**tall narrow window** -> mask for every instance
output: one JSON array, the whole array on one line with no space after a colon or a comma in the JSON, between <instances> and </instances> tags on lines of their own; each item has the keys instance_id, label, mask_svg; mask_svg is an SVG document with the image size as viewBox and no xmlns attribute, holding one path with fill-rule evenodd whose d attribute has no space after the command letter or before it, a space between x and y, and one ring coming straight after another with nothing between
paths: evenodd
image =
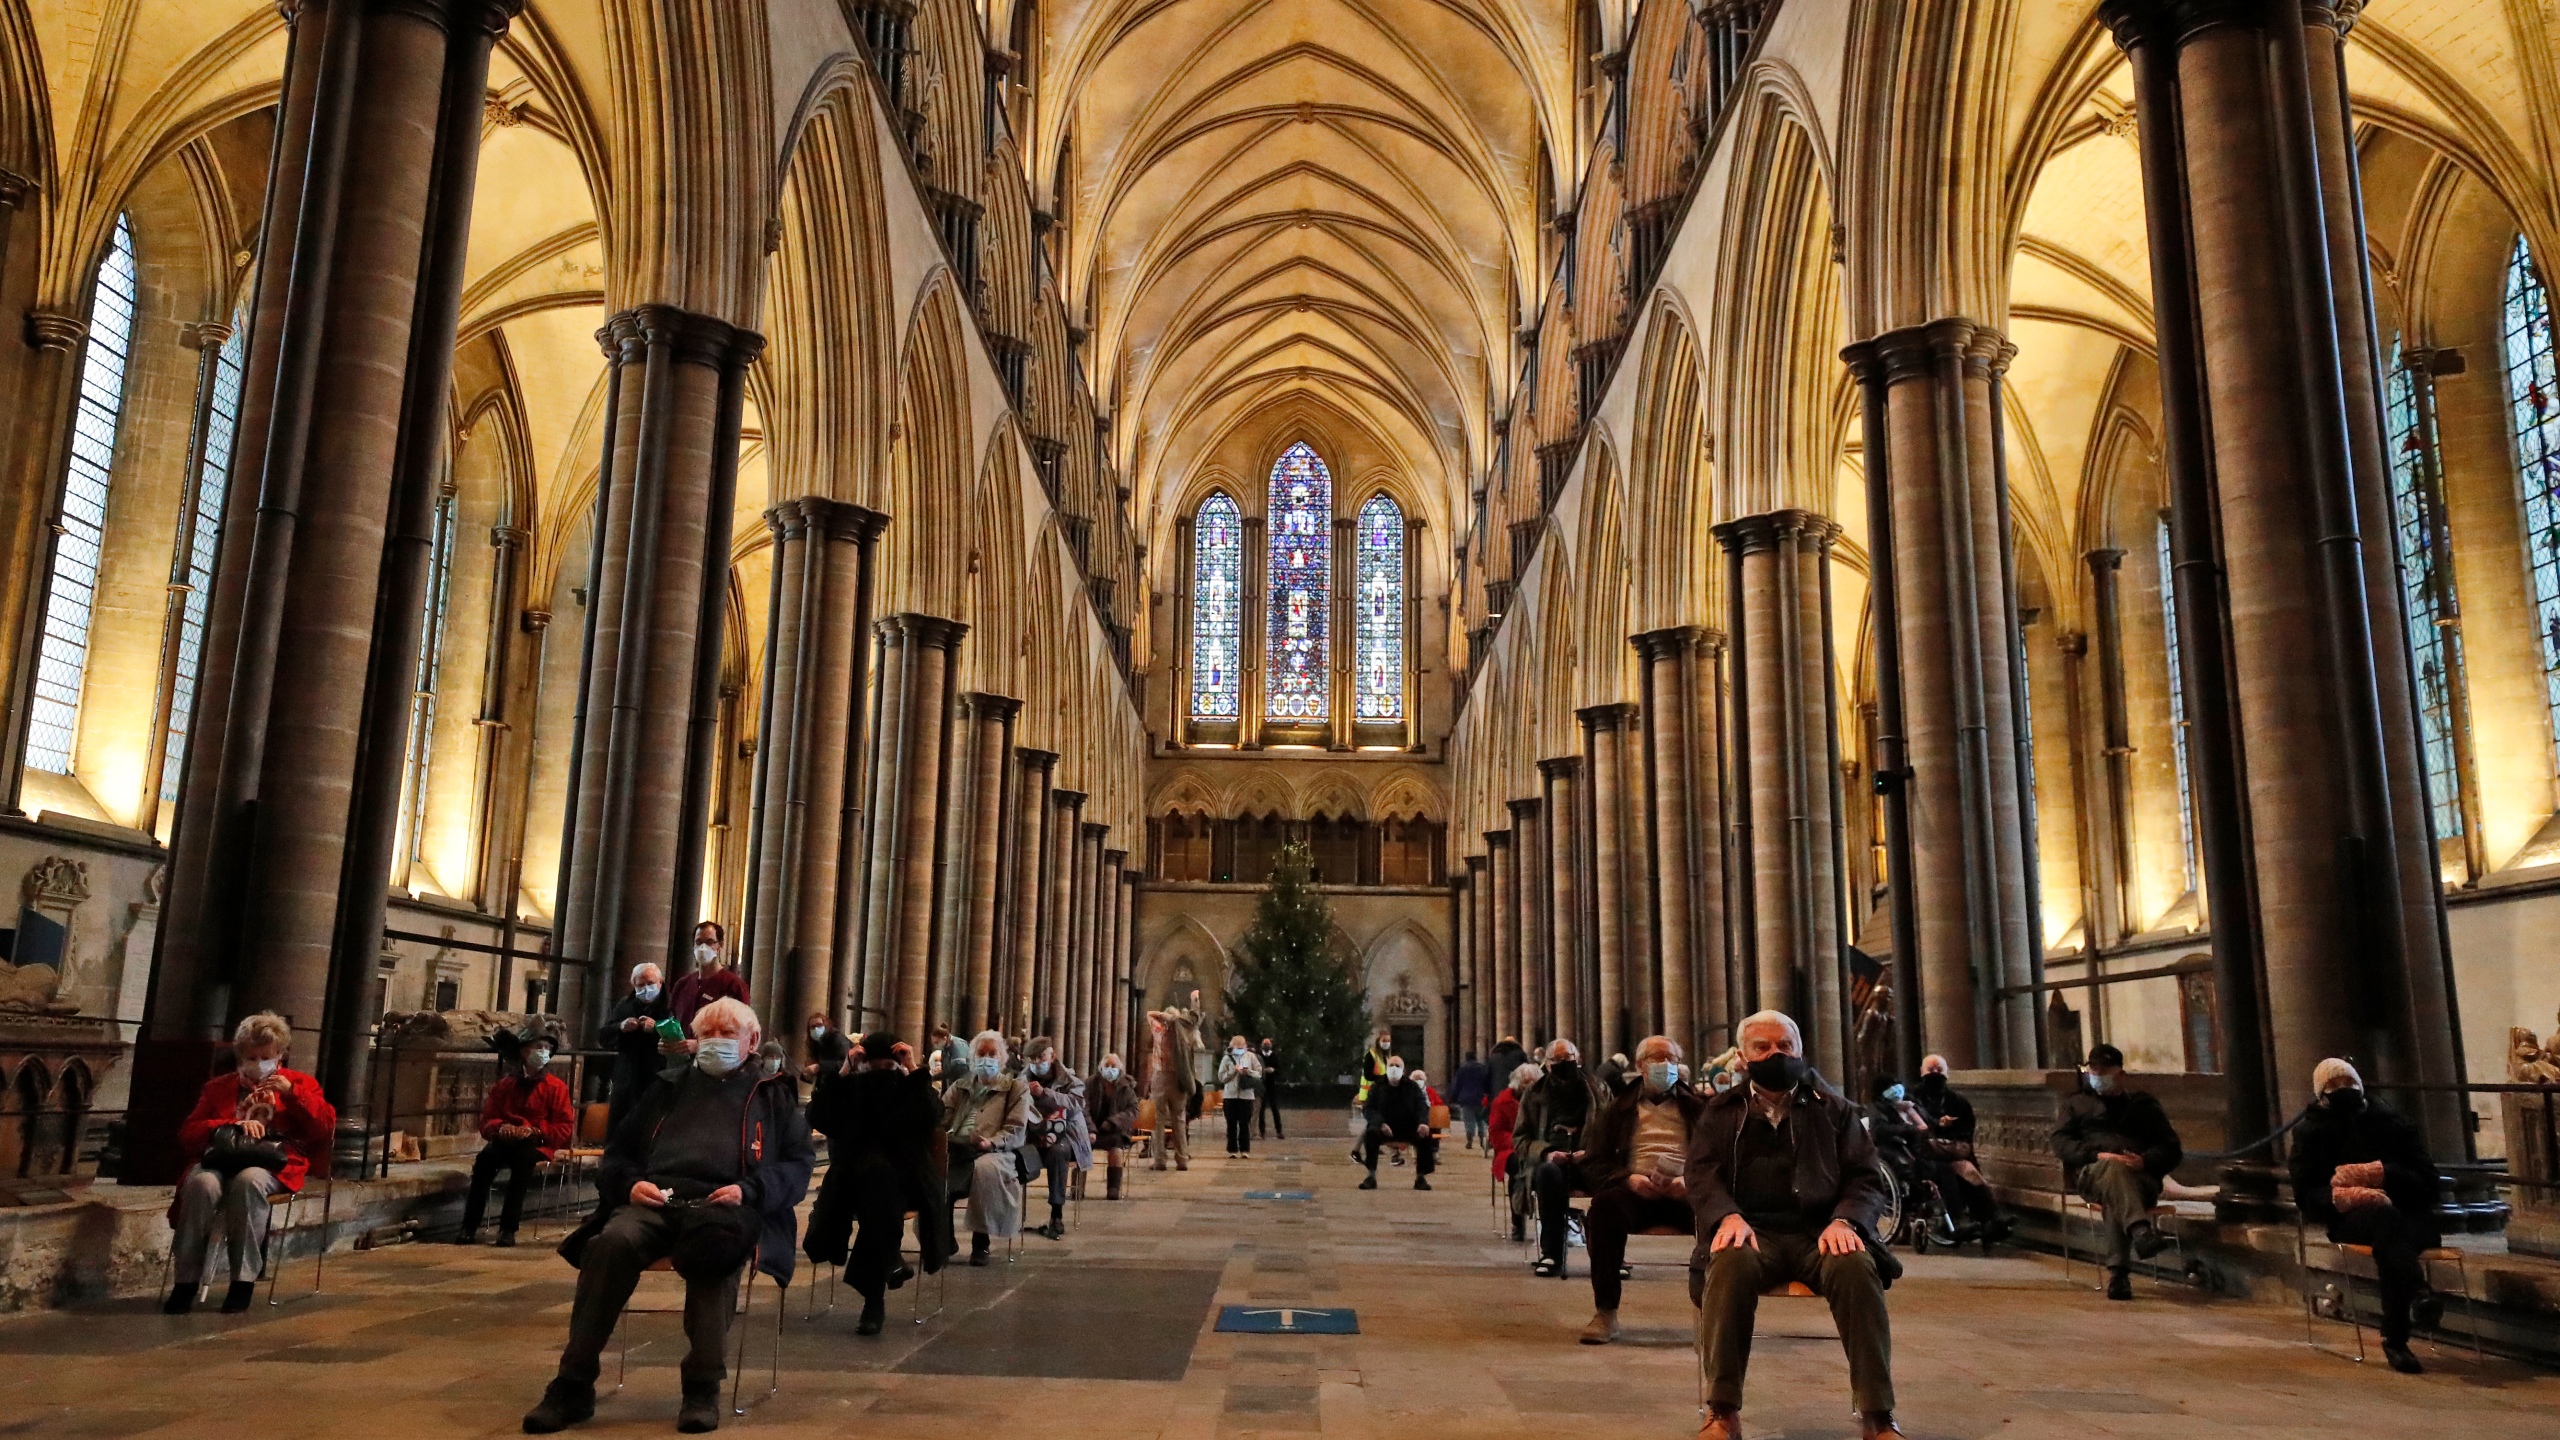
<instances>
[{"instance_id":1,"label":"tall narrow window","mask_svg":"<svg viewBox=\"0 0 2560 1440\"><path fill-rule=\"evenodd\" d=\"M1195 520L1190 713L1195 719L1239 720L1241 707L1242 568L1243 526L1239 506L1230 496L1215 492L1198 509Z\"/></svg>"},{"instance_id":2,"label":"tall narrow window","mask_svg":"<svg viewBox=\"0 0 2560 1440\"><path fill-rule=\"evenodd\" d=\"M214 358L186 514L180 518L185 549L178 558L176 582L186 587L175 633L166 641L175 649L169 676L167 734L160 779L162 804L176 802L191 724L203 642L235 446L244 379L247 330L243 324L221 345Z\"/></svg>"},{"instance_id":3,"label":"tall narrow window","mask_svg":"<svg viewBox=\"0 0 2560 1440\"><path fill-rule=\"evenodd\" d=\"M68 466L29 715L26 762L32 768L66 774L72 772L92 613L103 546L105 520L136 306L136 260L129 218L120 215L93 288L89 334L81 373Z\"/></svg>"},{"instance_id":4,"label":"tall narrow window","mask_svg":"<svg viewBox=\"0 0 2560 1440\"><path fill-rule=\"evenodd\" d=\"M1380 492L1362 507L1357 525L1355 720L1393 722L1404 719L1405 611L1405 524L1401 510L1388 495Z\"/></svg>"},{"instance_id":5,"label":"tall narrow window","mask_svg":"<svg viewBox=\"0 0 2560 1440\"><path fill-rule=\"evenodd\" d=\"M1267 698L1265 711L1269 719L1292 722L1321 722L1330 718L1328 685L1332 488L1329 470L1311 448L1301 441L1282 453L1271 474L1268 507L1269 547Z\"/></svg>"},{"instance_id":6,"label":"tall narrow window","mask_svg":"<svg viewBox=\"0 0 2560 1440\"><path fill-rule=\"evenodd\" d=\"M2521 235L2511 255L2505 294L2505 359L2529 562L2546 683L2546 703L2554 718L2555 739L2560 741L2560 403L2560 373L2556 373L2549 295Z\"/></svg>"},{"instance_id":7,"label":"tall narrow window","mask_svg":"<svg viewBox=\"0 0 2560 1440\"><path fill-rule=\"evenodd\" d=\"M437 709L436 701L450 590L456 519L456 494L448 486L440 496L435 514L431 565L426 592L409 739L406 823L409 839L407 858L411 865L424 861L423 823L427 813Z\"/></svg>"},{"instance_id":8,"label":"tall narrow window","mask_svg":"<svg viewBox=\"0 0 2560 1440\"><path fill-rule=\"evenodd\" d=\"M2180 645L2168 517L2164 511L2156 525L2156 554L2162 612L2164 651L2172 733L2172 747L2186 891L2195 892L2199 883Z\"/></svg>"},{"instance_id":9,"label":"tall narrow window","mask_svg":"<svg viewBox=\"0 0 2560 1440\"><path fill-rule=\"evenodd\" d=\"M2403 580L2404 616L2415 674L2425 775L2438 838L2463 834L2459 771L2455 740L2458 690L2462 664L2450 540L2447 532L2432 407L2432 377L2405 361L2396 342L2387 381L2386 410L2398 558Z\"/></svg>"}]
</instances>

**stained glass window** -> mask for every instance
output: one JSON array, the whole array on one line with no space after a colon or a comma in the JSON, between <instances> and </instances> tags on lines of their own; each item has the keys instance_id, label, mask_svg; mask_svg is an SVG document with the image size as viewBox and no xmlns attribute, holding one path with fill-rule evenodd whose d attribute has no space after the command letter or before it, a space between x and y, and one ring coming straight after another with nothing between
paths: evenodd
<instances>
[{"instance_id":1,"label":"stained glass window","mask_svg":"<svg viewBox=\"0 0 2560 1440\"><path fill-rule=\"evenodd\" d=\"M1316 723L1330 718L1328 674L1332 496L1329 470L1311 448L1301 441L1282 453L1271 474L1268 507L1269 547L1267 696L1266 715L1273 720Z\"/></svg>"},{"instance_id":2,"label":"stained glass window","mask_svg":"<svg viewBox=\"0 0 2560 1440\"><path fill-rule=\"evenodd\" d=\"M137 273L130 219L120 215L94 284L89 333L82 366L54 560L48 586L37 668L31 701L25 759L32 768L66 774L72 771L92 614L103 549L104 527L136 306Z\"/></svg>"},{"instance_id":3,"label":"stained glass window","mask_svg":"<svg viewBox=\"0 0 2560 1440\"><path fill-rule=\"evenodd\" d=\"M1233 720L1240 719L1242 606L1241 581L1243 523L1237 502L1221 491L1210 496L1196 512L1193 562L1191 715L1196 719Z\"/></svg>"},{"instance_id":4,"label":"stained glass window","mask_svg":"<svg viewBox=\"0 0 2560 1440\"><path fill-rule=\"evenodd\" d=\"M2186 890L2193 891L2199 885L2181 657L2169 519L2164 512L2156 526L2156 554L2164 636L2164 646L2172 735L2172 747Z\"/></svg>"},{"instance_id":5,"label":"stained glass window","mask_svg":"<svg viewBox=\"0 0 2560 1440\"><path fill-rule=\"evenodd\" d=\"M1405 524L1401 510L1389 496L1380 492L1360 510L1356 535L1356 635L1355 716L1356 720L1391 722L1403 720Z\"/></svg>"},{"instance_id":6,"label":"stained glass window","mask_svg":"<svg viewBox=\"0 0 2560 1440\"><path fill-rule=\"evenodd\" d=\"M163 804L176 802L192 717L199 667L241 405L247 335L245 324L234 331L215 354L196 455L190 510L183 523L189 546L181 561L179 583L187 586L177 632L168 641L174 647L167 738L160 780Z\"/></svg>"},{"instance_id":7,"label":"stained glass window","mask_svg":"<svg viewBox=\"0 0 2560 1440\"><path fill-rule=\"evenodd\" d=\"M2463 826L2454 737L2454 701L2461 674L2460 634L2452 625L2457 612L2432 413L2432 377L2405 364L2396 343L2386 389L2386 418L2394 500L2395 530L2403 587L2404 614L2418 694L2418 716L2428 792L2439 838L2461 835Z\"/></svg>"},{"instance_id":8,"label":"stained glass window","mask_svg":"<svg viewBox=\"0 0 2560 1440\"><path fill-rule=\"evenodd\" d=\"M2560 374L2556 374L2549 295L2521 236L2511 256L2505 296L2505 353L2508 389L2541 651L2546 675L2546 701L2554 716L2555 738L2560 738L2560 404Z\"/></svg>"}]
</instances>

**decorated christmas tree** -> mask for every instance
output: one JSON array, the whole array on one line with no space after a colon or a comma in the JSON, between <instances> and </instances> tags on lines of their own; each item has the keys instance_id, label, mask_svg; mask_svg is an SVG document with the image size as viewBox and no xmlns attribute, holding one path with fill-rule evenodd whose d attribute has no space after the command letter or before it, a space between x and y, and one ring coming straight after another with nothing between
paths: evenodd
<instances>
[{"instance_id":1,"label":"decorated christmas tree","mask_svg":"<svg viewBox=\"0 0 2560 1440\"><path fill-rule=\"evenodd\" d=\"M1281 1056L1283 1086L1297 1092L1333 1084L1336 1076L1352 1070L1368 1031L1368 1014L1350 958L1337 950L1331 906L1310 882L1311 853L1302 843L1282 847L1251 926L1241 939L1227 1000L1235 1030L1253 1039L1270 1038Z\"/></svg>"}]
</instances>

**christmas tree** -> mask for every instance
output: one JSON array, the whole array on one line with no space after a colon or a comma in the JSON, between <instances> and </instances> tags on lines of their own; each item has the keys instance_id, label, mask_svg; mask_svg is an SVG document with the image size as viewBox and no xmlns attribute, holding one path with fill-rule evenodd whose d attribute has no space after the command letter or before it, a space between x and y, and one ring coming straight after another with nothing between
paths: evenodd
<instances>
[{"instance_id":1,"label":"christmas tree","mask_svg":"<svg viewBox=\"0 0 2560 1440\"><path fill-rule=\"evenodd\" d=\"M1353 1069L1368 1031L1368 1013L1351 960L1335 948L1331 906L1310 882L1312 855L1303 843L1282 847L1250 928L1242 937L1227 1000L1236 1032L1254 1039L1271 1038L1281 1058L1283 1083L1293 1090L1332 1084L1335 1076Z\"/></svg>"}]
</instances>

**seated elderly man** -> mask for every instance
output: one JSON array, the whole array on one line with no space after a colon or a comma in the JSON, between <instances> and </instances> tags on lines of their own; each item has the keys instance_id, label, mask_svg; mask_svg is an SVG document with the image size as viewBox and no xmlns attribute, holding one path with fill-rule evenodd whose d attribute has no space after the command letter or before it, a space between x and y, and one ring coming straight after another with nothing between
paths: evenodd
<instances>
[{"instance_id":1,"label":"seated elderly man","mask_svg":"<svg viewBox=\"0 0 2560 1440\"><path fill-rule=\"evenodd\" d=\"M969 1199L972 1266L986 1266L991 1249L991 1236L1011 1237L1020 1234L1025 1193L1016 1155L1026 1142L1030 1108L1029 1091L1022 1077L1006 1074L1007 1044L998 1032L987 1029L973 1039L967 1073L946 1085L943 1097L943 1125L947 1143L948 1199Z\"/></svg>"},{"instance_id":2,"label":"seated elderly man","mask_svg":"<svg viewBox=\"0 0 2560 1440\"><path fill-rule=\"evenodd\" d=\"M2102 1043L2089 1050L2082 1090L2063 1099L2053 1143L2064 1172L2081 1196L2100 1208L2112 1244L2107 1299L2132 1301L2130 1266L2134 1255L2147 1260L2170 1244L2149 1217L2166 1179L2183 1158L2181 1141L2157 1099L2127 1083L2118 1047Z\"/></svg>"},{"instance_id":3,"label":"seated elderly man","mask_svg":"<svg viewBox=\"0 0 2560 1440\"><path fill-rule=\"evenodd\" d=\"M1698 1244L1691 1262L1691 1294L1699 1305L1698 1346L1709 1374L1708 1413L1699 1440L1740 1440L1739 1414L1758 1298L1766 1289L1803 1282L1829 1302L1845 1351L1863 1440L1902 1433L1894 1421L1884 1286L1900 1267L1882 1256L1874 1225L1887 1204L1887 1183L1858 1107L1821 1079L1802 1059L1802 1034L1790 1016L1763 1010L1741 1021L1737 1031L1749 1081L1706 1101L1689 1133L1685 1176Z\"/></svg>"},{"instance_id":4,"label":"seated elderly man","mask_svg":"<svg viewBox=\"0 0 2560 1440\"><path fill-rule=\"evenodd\" d=\"M1656 1035L1639 1043L1631 1067L1636 1081L1591 1117L1572 1165L1591 1196L1584 1220L1596 1314L1580 1336L1582 1344L1608 1344L1619 1337L1618 1314L1628 1236L1639 1231L1666 1226L1689 1231L1693 1217L1684 1178L1689 1133L1707 1102L1680 1077L1680 1048L1669 1038Z\"/></svg>"},{"instance_id":5,"label":"seated elderly man","mask_svg":"<svg viewBox=\"0 0 2560 1440\"><path fill-rule=\"evenodd\" d=\"M2442 1301L2430 1292L2422 1254L2440 1245L2440 1174L2419 1130L2412 1122L2367 1099L2360 1073L2344 1058L2321 1061L2314 1072L2315 1102L2295 1129L2290 1148L2291 1183L2303 1219L2324 1224L2332 1243L2370 1246L2377 1273L2384 1355L2392 1370L2409 1375L2424 1369L2408 1346L2413 1320L2432 1329L2442 1317Z\"/></svg>"},{"instance_id":6,"label":"seated elderly man","mask_svg":"<svg viewBox=\"0 0 2560 1440\"><path fill-rule=\"evenodd\" d=\"M600 1208L560 1248L579 1269L578 1285L557 1375L521 1424L526 1433L552 1433L592 1417L600 1356L644 1269L666 1259L685 1282L684 1328L689 1347L680 1368L683 1397L676 1428L690 1434L718 1429L725 1346L741 1270L750 1259L785 1284L791 1271L796 1206L806 1192L815 1157L809 1131L790 1078L760 1074L750 1060L762 1038L756 1014L742 1001L722 997L705 1004L693 1017L694 1048L687 1062L664 1072L639 1094L609 1141L599 1171Z\"/></svg>"},{"instance_id":7,"label":"seated elderly man","mask_svg":"<svg viewBox=\"0 0 2560 1440\"><path fill-rule=\"evenodd\" d=\"M1415 1153L1415 1191L1431 1190L1428 1179L1436 1165L1437 1137L1430 1127L1430 1103L1427 1090L1416 1076L1408 1075L1401 1056L1389 1056L1381 1075L1370 1085L1363 1109L1366 1125L1361 1147L1362 1162L1368 1172L1357 1188L1365 1190L1377 1189L1376 1170L1382 1146L1396 1141L1409 1145Z\"/></svg>"}]
</instances>

